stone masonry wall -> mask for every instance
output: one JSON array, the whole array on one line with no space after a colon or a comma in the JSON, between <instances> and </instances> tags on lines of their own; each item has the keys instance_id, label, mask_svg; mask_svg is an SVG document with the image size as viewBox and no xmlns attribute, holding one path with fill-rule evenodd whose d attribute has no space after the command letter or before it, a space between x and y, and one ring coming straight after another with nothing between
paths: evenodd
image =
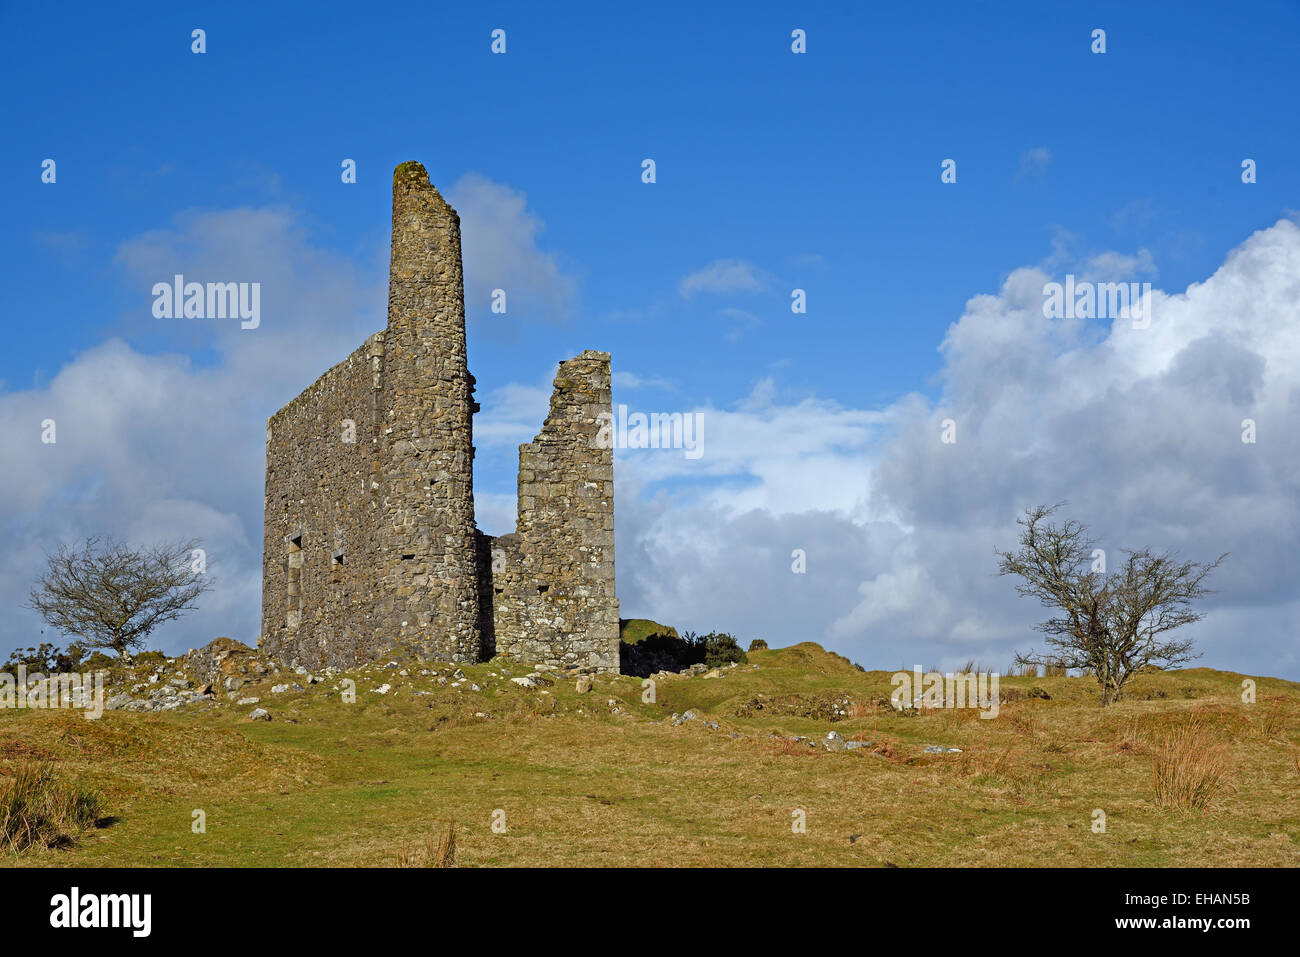
<instances>
[{"instance_id":1,"label":"stone masonry wall","mask_svg":"<svg viewBox=\"0 0 1300 957\"><path fill-rule=\"evenodd\" d=\"M614 571L613 443L599 441L603 413L608 417L612 411L609 353L588 351L560 365L546 423L534 442L520 446L517 532L488 542L493 564L483 574L491 576L496 652L555 668L574 666L604 672L617 672L619 663L619 620Z\"/></svg>"},{"instance_id":2,"label":"stone masonry wall","mask_svg":"<svg viewBox=\"0 0 1300 957\"><path fill-rule=\"evenodd\" d=\"M360 660L381 649L380 623L374 617L376 585L372 556L377 552L378 505L375 481L378 474L379 427L384 417L380 406L384 335L379 332L268 420L264 526L262 650L273 657L311 667Z\"/></svg>"},{"instance_id":3,"label":"stone masonry wall","mask_svg":"<svg viewBox=\"0 0 1300 957\"><path fill-rule=\"evenodd\" d=\"M603 416L612 413L609 354L589 351L561 364L547 420L534 442L520 447L518 530L496 539L477 532L472 489L474 380L467 367L459 217L430 183L420 163L403 163L394 174L388 325L268 420L261 651L287 665L346 667L373 659L396 643L428 659L474 663L502 654L546 666L618 672L618 603L614 592L612 443L599 441Z\"/></svg>"},{"instance_id":4,"label":"stone masonry wall","mask_svg":"<svg viewBox=\"0 0 1300 957\"><path fill-rule=\"evenodd\" d=\"M472 447L473 379L467 368L459 217L430 183L424 167L417 163L403 163L394 173L388 324L385 340L383 404L387 416L381 443L381 495L378 521L383 547L376 556L377 616L389 624L391 641L412 645L430 657L464 663L479 660L480 646L476 533L472 488Z\"/></svg>"}]
</instances>

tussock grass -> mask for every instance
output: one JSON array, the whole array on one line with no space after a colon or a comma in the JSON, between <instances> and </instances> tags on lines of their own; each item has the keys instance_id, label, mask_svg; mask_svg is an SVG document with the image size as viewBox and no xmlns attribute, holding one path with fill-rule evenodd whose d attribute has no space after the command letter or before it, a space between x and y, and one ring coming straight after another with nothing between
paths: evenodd
<instances>
[{"instance_id":1,"label":"tussock grass","mask_svg":"<svg viewBox=\"0 0 1300 957\"><path fill-rule=\"evenodd\" d=\"M1181 724L1163 726L1153 734L1152 743L1153 771L1156 803L1162 807L1204 809L1224 789L1229 769L1230 748L1216 732L1215 724L1202 713L1197 711Z\"/></svg>"},{"instance_id":2,"label":"tussock grass","mask_svg":"<svg viewBox=\"0 0 1300 957\"><path fill-rule=\"evenodd\" d=\"M59 781L54 777L51 764L43 761L27 761L20 763L0 793L0 839L13 853L20 853L34 846L51 848L67 846L73 842L77 833L94 825L101 815L101 798L94 791Z\"/></svg>"},{"instance_id":3,"label":"tussock grass","mask_svg":"<svg viewBox=\"0 0 1300 957\"><path fill-rule=\"evenodd\" d=\"M396 863L398 868L448 868L455 867L456 849L456 825L453 817L443 832L432 831L428 834L422 847L412 848L405 848L399 852Z\"/></svg>"},{"instance_id":4,"label":"tussock grass","mask_svg":"<svg viewBox=\"0 0 1300 957\"><path fill-rule=\"evenodd\" d=\"M1283 696L1277 695L1266 698L1265 709L1262 716L1262 733L1265 738L1270 739L1286 740L1285 733L1288 729L1294 729L1298 722L1296 713L1293 703Z\"/></svg>"}]
</instances>

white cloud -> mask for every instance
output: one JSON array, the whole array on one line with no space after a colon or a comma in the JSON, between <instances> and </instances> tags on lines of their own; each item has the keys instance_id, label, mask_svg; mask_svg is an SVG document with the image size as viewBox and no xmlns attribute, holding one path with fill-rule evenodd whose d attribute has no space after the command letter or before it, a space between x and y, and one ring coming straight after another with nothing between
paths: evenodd
<instances>
[{"instance_id":1,"label":"white cloud","mask_svg":"<svg viewBox=\"0 0 1300 957\"><path fill-rule=\"evenodd\" d=\"M1283 221L1248 238L1212 277L1177 294L1155 290L1152 327L1134 330L1130 321L1052 321L1042 317L1042 270L1015 269L996 295L974 295L941 344L943 393L935 403L913 394L877 412L842 408L810 398L781 404L767 383L732 411L707 410L705 456L693 463L664 452L624 452L619 472L644 489L636 501L620 491L620 588L625 614L654 617L685 627L721 627L781 641L819 639L866 663L961 662L972 655L997 668L1038 637L1030 630L1043 612L995 575L994 548L1015 545L1016 517L1026 505L1069 499L1069 514L1089 523L1112 555L1131 547L1173 548L1196 560L1232 553L1215 578L1209 617L1192 631L1210 664L1261 673L1300 674L1295 628L1299 607L1294 542L1300 535L1300 436L1295 429L1300 403L1300 227ZM790 573L791 549L808 551L807 575ZM1257 420L1259 442L1241 443L1241 421ZM958 443L942 444L940 421L957 421ZM628 570L627 551L654 571ZM1130 265L1147 268L1141 254Z\"/></svg>"},{"instance_id":2,"label":"white cloud","mask_svg":"<svg viewBox=\"0 0 1300 957\"><path fill-rule=\"evenodd\" d=\"M552 367L544 381L534 385L511 383L488 390L480 398L481 411L474 417L473 430L476 445L486 448L503 445L515 448L520 444L530 442L540 430L548 412L557 367Z\"/></svg>"},{"instance_id":3,"label":"white cloud","mask_svg":"<svg viewBox=\"0 0 1300 957\"><path fill-rule=\"evenodd\" d=\"M577 302L578 280L563 269L558 253L541 251L537 242L545 227L541 219L527 208L526 194L475 173L466 173L445 194L461 217L467 314L472 318L480 315L499 323L503 317L490 311L493 289L502 289L506 292L507 318L559 320L570 317Z\"/></svg>"},{"instance_id":4,"label":"white cloud","mask_svg":"<svg viewBox=\"0 0 1300 957\"><path fill-rule=\"evenodd\" d=\"M198 611L162 628L154 638L167 650L182 650L222 634L253 643L259 631L265 422L270 415L385 325L386 243L376 246L371 272L361 273L350 260L315 247L292 209L277 207L184 211L169 225L122 242L114 259L127 289L138 290L138 305L119 318L122 334L150 343L147 355L117 337L85 350L41 387L0 394L0 428L6 439L5 470L11 492L0 505L0 518L9 532L0 548L0 602L15 611L2 637L14 645L35 643L43 623L20 607L42 563L42 552L94 533L138 541L201 537L215 585ZM541 224L525 210L522 195L472 175L453 188L479 242L466 253L468 275L509 277L511 310L533 301L559 309L572 282L531 246ZM245 331L236 322L163 320L152 317L152 285L180 273L193 281L260 282L262 325ZM545 416L550 384L531 393L504 391L520 411L476 423L488 444L530 440ZM56 421L57 443L40 443L41 421ZM201 350L212 360L198 367L183 353ZM485 514L504 514L488 494ZM517 427L527 415L527 434Z\"/></svg>"},{"instance_id":5,"label":"white cloud","mask_svg":"<svg viewBox=\"0 0 1300 957\"><path fill-rule=\"evenodd\" d=\"M1200 558L1233 553L1215 578L1210 617L1195 630L1208 664L1299 677L1296 539L1300 537L1300 322L1300 227L1285 221L1249 237L1211 277L1180 292L1154 291L1153 323L1046 320L1042 315L1043 268L1014 269L996 294L973 296L940 345L942 394L935 401L911 394L878 409L858 409L813 396L785 394L776 379L759 380L742 400L725 406L682 404L704 414L704 456L694 461L673 450L620 452L617 457L619 591L625 615L647 615L690 629L720 628L778 643L818 639L868 665L955 664L973 656L996 668L1035 639L1029 628L1043 613L994 575L993 549L1014 544L1016 515L1028 504L1070 499L1070 514L1090 523L1108 549L1149 545ZM291 211L276 208L192 214L122 246L118 264L142 301L127 327L167 322L149 317L149 285L178 271L194 278L264 282L262 328L177 323L167 328L178 344L208 346L217 360L202 367L175 353L142 354L116 338L83 352L43 386L0 395L9 494L1 504L0 601L13 611L5 635L13 645L39 641L36 617L19 609L45 549L96 531L136 539L202 536L217 586L199 612L158 633L163 648L180 651L222 633L253 642L259 626L264 419L383 324L383 280L310 245ZM514 462L514 446L535 436L548 407L553 369L539 382L485 390L475 437L484 452ZM489 531L509 531L515 507L509 490L478 489L481 524ZM1151 274L1155 264L1141 254L1091 257L1101 267ZM959 424L956 445L941 444L939 421L950 416ZM56 446L38 440L45 417L59 424ZM1258 443L1240 443L1243 418L1258 422ZM807 575L789 571L796 547L807 551ZM633 375L621 387L645 385Z\"/></svg>"},{"instance_id":6,"label":"white cloud","mask_svg":"<svg viewBox=\"0 0 1300 957\"><path fill-rule=\"evenodd\" d=\"M1052 158L1052 151L1046 147L1036 147L1028 150L1021 155L1019 168L1017 174L1017 180L1030 176L1040 176L1044 174Z\"/></svg>"},{"instance_id":7,"label":"white cloud","mask_svg":"<svg viewBox=\"0 0 1300 957\"><path fill-rule=\"evenodd\" d=\"M767 278L754 264L742 259L720 259L703 268L685 276L678 282L678 292L685 299L700 293L758 292L767 287Z\"/></svg>"},{"instance_id":8,"label":"white cloud","mask_svg":"<svg viewBox=\"0 0 1300 957\"><path fill-rule=\"evenodd\" d=\"M656 389L668 391L676 388L671 381L660 377L644 376L635 373L622 371L614 371L612 375L612 385L615 390L625 389L629 390Z\"/></svg>"}]
</instances>

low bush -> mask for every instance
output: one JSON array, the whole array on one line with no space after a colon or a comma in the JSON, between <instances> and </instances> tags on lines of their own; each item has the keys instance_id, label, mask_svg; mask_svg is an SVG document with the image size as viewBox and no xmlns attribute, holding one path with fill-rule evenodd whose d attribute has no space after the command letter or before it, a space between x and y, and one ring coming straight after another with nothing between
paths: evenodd
<instances>
[{"instance_id":1,"label":"low bush","mask_svg":"<svg viewBox=\"0 0 1300 957\"><path fill-rule=\"evenodd\" d=\"M701 636L689 631L681 635L663 633L650 635L633 644L620 642L620 669L621 673L645 677L659 671L680 672L698 663L712 669L732 663L747 663L747 654L731 634L714 632Z\"/></svg>"}]
</instances>

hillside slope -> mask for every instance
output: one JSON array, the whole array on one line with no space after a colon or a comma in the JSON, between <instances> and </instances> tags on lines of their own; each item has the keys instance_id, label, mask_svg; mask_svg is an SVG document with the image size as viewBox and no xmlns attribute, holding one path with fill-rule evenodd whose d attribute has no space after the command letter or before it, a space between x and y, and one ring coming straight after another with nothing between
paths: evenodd
<instances>
[{"instance_id":1,"label":"hillside slope","mask_svg":"<svg viewBox=\"0 0 1300 957\"><path fill-rule=\"evenodd\" d=\"M94 722L72 712L0 710L0 772L8 777L22 762L50 759L58 775L98 788L114 823L82 834L71 848L7 855L8 865L385 866L455 821L459 865L1067 865L1300 865L1300 684L1259 678L1257 704L1241 702L1242 675L1199 668L1136 677L1126 700L1102 711L1092 683L1081 678L1004 678L999 716L983 721L975 709L897 712L889 706L890 672L861 672L844 658L806 644L750 653L750 663L695 677L660 676L648 702L640 678L600 676L581 694L575 680L500 661L460 668L393 661L319 678L272 672L232 691L151 713L110 712ZM1204 810L1157 804L1153 769L1171 730L1200 728L1200 749L1223 750L1225 781ZM187 680L172 662L130 676L143 689ZM858 747L830 750L823 746L830 731ZM254 696L272 720L249 720ZM206 815L206 833L191 832L196 809ZM1105 811L1106 833L1092 831L1097 809ZM356 703L345 703L346 679L355 682Z\"/></svg>"}]
</instances>

